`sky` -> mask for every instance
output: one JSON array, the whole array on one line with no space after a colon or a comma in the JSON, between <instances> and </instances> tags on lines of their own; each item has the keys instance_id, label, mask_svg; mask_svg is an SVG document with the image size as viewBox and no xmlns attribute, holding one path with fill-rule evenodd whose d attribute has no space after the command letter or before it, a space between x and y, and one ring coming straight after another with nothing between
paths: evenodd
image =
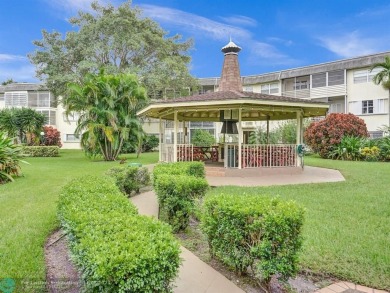
<instances>
[{"instance_id":1,"label":"sky","mask_svg":"<svg viewBox=\"0 0 390 293\"><path fill-rule=\"evenodd\" d=\"M381 0L311 0L291 1L243 0L238 1L206 0L133 0L132 5L140 7L144 17L151 17L170 35L181 34L184 39L193 38L194 46L190 52L192 59L189 70L196 77L218 77L221 73L223 57L220 49L229 42L229 37L243 49L239 55L241 75L253 75L326 62L386 51L390 51L390 39L388 19L390 15L390 2ZM78 10L89 10L91 0L0 0L0 82L10 78L19 82L36 82L35 69L26 56L36 49L32 41L42 39L41 29L64 33L76 29L67 22L69 18L76 15ZM116 6L124 1L118 0L101 0L100 3L110 3Z\"/></svg>"}]
</instances>

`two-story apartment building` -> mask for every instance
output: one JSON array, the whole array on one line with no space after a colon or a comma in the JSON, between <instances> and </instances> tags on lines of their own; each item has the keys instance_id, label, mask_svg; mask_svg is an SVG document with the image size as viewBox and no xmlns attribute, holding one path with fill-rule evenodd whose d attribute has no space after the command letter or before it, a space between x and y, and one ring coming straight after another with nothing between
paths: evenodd
<instances>
[{"instance_id":1,"label":"two-story apartment building","mask_svg":"<svg viewBox=\"0 0 390 293\"><path fill-rule=\"evenodd\" d=\"M70 149L76 149L80 148L79 139L73 134L76 127L76 123L78 118L77 115L65 115L65 111L51 92L50 92L42 85L34 83L14 83L3 86L0 86L0 109L15 107L29 107L43 114L46 118L46 124L57 128L61 133L61 140L63 144L63 148Z\"/></svg>"},{"instance_id":2,"label":"two-story apartment building","mask_svg":"<svg viewBox=\"0 0 390 293\"><path fill-rule=\"evenodd\" d=\"M384 52L375 54L325 63L302 67L283 70L276 72L262 74L242 77L243 90L268 94L323 101L330 103L329 113L352 113L365 120L368 129L372 137L383 136L379 128L384 125L389 125L390 118L389 107L389 93L382 86L373 84L372 77L380 70L375 68L371 73L370 69L372 65L379 62L383 62L385 56L390 56L390 52ZM218 91L219 78L201 78L199 81L201 85L201 92Z\"/></svg>"},{"instance_id":3,"label":"two-story apartment building","mask_svg":"<svg viewBox=\"0 0 390 293\"><path fill-rule=\"evenodd\" d=\"M242 77L243 90L268 94L323 101L330 103L329 113L352 113L365 120L368 129L372 137L376 137L384 135L379 129L382 125L389 125L390 116L389 109L389 93L383 87L372 82L372 78L379 70L370 71L371 65L383 61L385 56L390 56L390 51L381 53L302 67L283 70L276 72L247 76ZM66 117L62 106L56 103L56 99L43 85L31 83L15 83L0 87L0 109L6 107L30 107L44 114L47 118L47 124L55 127L61 132L63 148L79 148L79 140L74 134L78 118L76 114ZM220 127L216 122L191 122L187 125L190 138L195 129L205 129L217 137L219 132L216 128ZM219 78L199 78L201 93L218 90ZM149 120L144 122L144 128L147 133L158 134L158 121ZM165 133L168 142L172 135L173 127L168 120ZM251 122L245 122L244 127L251 130L256 126Z\"/></svg>"}]
</instances>

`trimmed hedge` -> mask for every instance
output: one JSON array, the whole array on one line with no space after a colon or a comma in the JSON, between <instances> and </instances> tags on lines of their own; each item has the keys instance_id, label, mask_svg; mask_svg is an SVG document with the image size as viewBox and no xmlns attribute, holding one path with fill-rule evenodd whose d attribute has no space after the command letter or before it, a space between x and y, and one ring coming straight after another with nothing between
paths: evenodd
<instances>
[{"instance_id":1,"label":"trimmed hedge","mask_svg":"<svg viewBox=\"0 0 390 293\"><path fill-rule=\"evenodd\" d=\"M32 157L55 157L59 156L59 147L57 146L24 146L23 149L23 154Z\"/></svg>"},{"instance_id":2,"label":"trimmed hedge","mask_svg":"<svg viewBox=\"0 0 390 293\"><path fill-rule=\"evenodd\" d=\"M185 175L192 176L200 178L205 178L205 172L204 163L202 162L178 162L174 163L162 163L155 166L153 172L153 178L155 183L157 179L160 174L165 175Z\"/></svg>"},{"instance_id":3,"label":"trimmed hedge","mask_svg":"<svg viewBox=\"0 0 390 293\"><path fill-rule=\"evenodd\" d=\"M194 198L202 198L205 194L208 188L208 184L205 179L186 175L178 175L174 176L170 175L164 175L160 174L155 182L155 190L158 198L160 209L160 218L168 222L172 227L175 232L185 229L188 225L190 216L192 214L194 207Z\"/></svg>"},{"instance_id":4,"label":"trimmed hedge","mask_svg":"<svg viewBox=\"0 0 390 293\"><path fill-rule=\"evenodd\" d=\"M67 235L73 259L82 275L85 290L89 292L172 292L171 282L176 278L181 261L179 257L180 251L178 242L173 237L169 226L152 218L138 215L136 207L123 196L111 178L91 177L82 177L71 182L63 188L59 200L58 213L63 229Z\"/></svg>"},{"instance_id":5,"label":"trimmed hedge","mask_svg":"<svg viewBox=\"0 0 390 293\"><path fill-rule=\"evenodd\" d=\"M202 223L202 229L208 238L211 254L240 273L247 273L248 266L260 280L269 281L272 275L278 274L284 279L297 273L298 255L302 242L301 231L304 218L304 209L291 202L283 202L278 199L272 199L257 195L220 194L206 197L204 201Z\"/></svg>"},{"instance_id":6,"label":"trimmed hedge","mask_svg":"<svg viewBox=\"0 0 390 293\"><path fill-rule=\"evenodd\" d=\"M145 167L113 167L106 172L106 176L107 175L114 178L116 182L117 187L125 194L130 195L134 192L139 193L140 188L149 185L150 181L150 175L148 169Z\"/></svg>"}]
</instances>

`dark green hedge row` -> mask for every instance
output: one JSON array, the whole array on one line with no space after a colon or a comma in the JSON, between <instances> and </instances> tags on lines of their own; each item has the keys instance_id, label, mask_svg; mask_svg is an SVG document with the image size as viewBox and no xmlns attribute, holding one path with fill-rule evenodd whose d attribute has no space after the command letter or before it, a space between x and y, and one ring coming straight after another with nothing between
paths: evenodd
<instances>
[{"instance_id":1,"label":"dark green hedge row","mask_svg":"<svg viewBox=\"0 0 390 293\"><path fill-rule=\"evenodd\" d=\"M165 175L185 175L192 176L200 178L205 178L205 172L204 163L202 162L179 162L175 163L162 163L155 166L153 172L153 176L154 182L155 182L160 174Z\"/></svg>"},{"instance_id":2,"label":"dark green hedge row","mask_svg":"<svg viewBox=\"0 0 390 293\"><path fill-rule=\"evenodd\" d=\"M23 154L32 157L55 157L59 156L59 149L61 149L57 146L24 146L23 149Z\"/></svg>"},{"instance_id":3,"label":"dark green hedge row","mask_svg":"<svg viewBox=\"0 0 390 293\"><path fill-rule=\"evenodd\" d=\"M172 235L170 226L152 218L138 215L136 207L121 193L112 178L92 177L83 177L73 181L64 187L59 198L58 215L63 228L68 237L73 259L82 274L85 290L89 292L172 292L171 283L177 275L180 262L179 253L180 255L179 245Z\"/></svg>"},{"instance_id":4,"label":"dark green hedge row","mask_svg":"<svg viewBox=\"0 0 390 293\"><path fill-rule=\"evenodd\" d=\"M180 162L178 163L160 164L155 167L153 173L154 183L153 181L154 188L158 198L160 210L160 218L170 224L175 232L184 229L188 226L190 216L194 208L194 199L203 197L208 189L208 184L205 178L204 162Z\"/></svg>"},{"instance_id":5,"label":"dark green hedge row","mask_svg":"<svg viewBox=\"0 0 390 293\"><path fill-rule=\"evenodd\" d=\"M202 229L208 237L211 253L223 262L240 273L246 273L248 268L252 268L254 275L258 276L260 280L268 281L272 275L277 274L285 278L293 275L297 272L298 256L302 241L301 232L304 216L304 209L292 202L286 202L257 195L221 194L206 197L204 201L202 223Z\"/></svg>"},{"instance_id":6,"label":"dark green hedge row","mask_svg":"<svg viewBox=\"0 0 390 293\"><path fill-rule=\"evenodd\" d=\"M145 167L132 167L128 166L126 167L114 167L107 171L107 175L114 178L119 189L125 194L130 195L134 192L139 193L140 188L147 186L150 182L150 175L148 169Z\"/></svg>"},{"instance_id":7,"label":"dark green hedge row","mask_svg":"<svg viewBox=\"0 0 390 293\"><path fill-rule=\"evenodd\" d=\"M185 229L189 223L189 219L194 207L194 198L202 198L205 194L208 188L208 182L204 179L186 175L178 175L174 176L170 175L159 175L155 185L155 190L158 197L160 208L160 218L167 221L172 227L175 232Z\"/></svg>"}]
</instances>

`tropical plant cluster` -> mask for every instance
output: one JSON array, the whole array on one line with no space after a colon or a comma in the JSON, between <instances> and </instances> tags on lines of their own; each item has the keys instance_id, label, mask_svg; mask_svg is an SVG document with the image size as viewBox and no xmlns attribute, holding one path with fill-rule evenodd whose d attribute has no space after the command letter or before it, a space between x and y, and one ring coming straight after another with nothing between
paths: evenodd
<instances>
[{"instance_id":1,"label":"tropical plant cluster","mask_svg":"<svg viewBox=\"0 0 390 293\"><path fill-rule=\"evenodd\" d=\"M390 136L374 139L369 139L360 137L352 136L343 136L340 143L334 146L333 145L333 149L329 154L329 158L336 159L347 160L362 161L360 160L369 161L390 161Z\"/></svg>"},{"instance_id":2,"label":"tropical plant cluster","mask_svg":"<svg viewBox=\"0 0 390 293\"><path fill-rule=\"evenodd\" d=\"M163 164L157 165L154 169L153 173L154 181L154 188L157 195L160 209L160 218L170 224L175 232L183 230L188 226L191 214L193 213L195 206L195 199L203 198L208 188L208 184L205 178L204 164L200 162L178 162L180 163Z\"/></svg>"},{"instance_id":3,"label":"tropical plant cluster","mask_svg":"<svg viewBox=\"0 0 390 293\"><path fill-rule=\"evenodd\" d=\"M128 139L130 140L125 141L121 151L122 154L127 153L133 153L148 152L152 151L158 147L159 145L159 139L156 135L150 134L145 134L145 136L141 137L142 141L140 149L138 149L139 142L137 137L132 136Z\"/></svg>"},{"instance_id":4,"label":"tropical plant cluster","mask_svg":"<svg viewBox=\"0 0 390 293\"><path fill-rule=\"evenodd\" d=\"M129 196L135 193L136 194L140 192L140 188L147 186L150 182L150 175L148 169L145 167L125 166L127 167L113 167L105 173L110 177L114 178L117 186L121 192Z\"/></svg>"},{"instance_id":5,"label":"tropical plant cluster","mask_svg":"<svg viewBox=\"0 0 390 293\"><path fill-rule=\"evenodd\" d=\"M288 120L279 123L278 125L270 130L267 137L267 132L264 126L261 126L251 133L249 137L249 144L276 144L280 143L285 144L295 144L296 142L297 120ZM308 127L309 123L308 119L303 119L303 128L304 130Z\"/></svg>"},{"instance_id":6,"label":"tropical plant cluster","mask_svg":"<svg viewBox=\"0 0 390 293\"><path fill-rule=\"evenodd\" d=\"M122 149L124 143L129 137L133 135L137 137L143 134L140 123L136 116L136 112L144 106L147 100L145 89L139 85L138 79L135 75L129 74L105 74L103 70L96 74L87 74L84 79L83 83L70 83L67 97L63 101L67 113L76 112L80 114L75 133L81 137L81 145L86 153L92 156L101 154L106 161L111 161L116 160Z\"/></svg>"},{"instance_id":7,"label":"tropical plant cluster","mask_svg":"<svg viewBox=\"0 0 390 293\"><path fill-rule=\"evenodd\" d=\"M260 282L269 281L272 276L277 274L284 279L294 275L298 268L298 254L301 248L302 242L301 232L304 219L304 209L293 202L270 198L260 195L234 194L223 193L214 195L208 195L204 200L201 226L208 239L211 254L240 274L246 274L249 270Z\"/></svg>"},{"instance_id":8,"label":"tropical plant cluster","mask_svg":"<svg viewBox=\"0 0 390 293\"><path fill-rule=\"evenodd\" d=\"M191 143L195 146L207 146L209 147L215 144L215 137L209 132L205 130L198 129L194 131L194 132L191 136Z\"/></svg>"},{"instance_id":9,"label":"tropical plant cluster","mask_svg":"<svg viewBox=\"0 0 390 293\"><path fill-rule=\"evenodd\" d=\"M18 143L22 143L30 145L35 144L39 145L39 141L40 133L43 129L45 122L45 116L30 108L7 108L0 110L0 130L6 133L8 137L15 138L17 139Z\"/></svg>"},{"instance_id":10,"label":"tropical plant cluster","mask_svg":"<svg viewBox=\"0 0 390 293\"><path fill-rule=\"evenodd\" d=\"M20 176L21 174L20 165L19 165L23 156L21 146L14 144L13 140L8 137L5 133L0 131L0 184L3 184L7 182L12 181L14 176Z\"/></svg>"},{"instance_id":11,"label":"tropical plant cluster","mask_svg":"<svg viewBox=\"0 0 390 293\"><path fill-rule=\"evenodd\" d=\"M25 156L32 157L58 157L59 155L59 147L57 146L22 146L22 151Z\"/></svg>"},{"instance_id":12,"label":"tropical plant cluster","mask_svg":"<svg viewBox=\"0 0 390 293\"><path fill-rule=\"evenodd\" d=\"M322 120L309 125L304 134L306 143L313 151L317 153L323 158L327 158L331 156L344 137L368 138L368 132L364 120L352 114L332 113Z\"/></svg>"},{"instance_id":13,"label":"tropical plant cluster","mask_svg":"<svg viewBox=\"0 0 390 293\"><path fill-rule=\"evenodd\" d=\"M172 282L177 276L180 263L180 252L179 245L172 235L170 227L156 219L139 215L135 206L119 191L113 179L89 176L75 179L63 188L59 198L58 215L63 229L67 236L74 261L80 271L85 291L92 292L172 292Z\"/></svg>"}]
</instances>

